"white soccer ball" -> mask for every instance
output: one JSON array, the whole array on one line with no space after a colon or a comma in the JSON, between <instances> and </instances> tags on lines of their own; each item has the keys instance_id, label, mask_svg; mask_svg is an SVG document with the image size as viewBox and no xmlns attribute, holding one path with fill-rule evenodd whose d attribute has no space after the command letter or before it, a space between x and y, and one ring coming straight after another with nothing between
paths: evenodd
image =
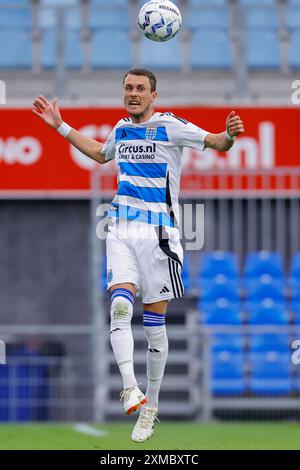
<instances>
[{"instance_id":1,"label":"white soccer ball","mask_svg":"<svg viewBox=\"0 0 300 470\"><path fill-rule=\"evenodd\" d=\"M138 20L138 26L146 37L151 40L160 42L172 39L180 29L182 20L180 11L175 4L168 0L151 0L144 4L139 11Z\"/></svg>"}]
</instances>

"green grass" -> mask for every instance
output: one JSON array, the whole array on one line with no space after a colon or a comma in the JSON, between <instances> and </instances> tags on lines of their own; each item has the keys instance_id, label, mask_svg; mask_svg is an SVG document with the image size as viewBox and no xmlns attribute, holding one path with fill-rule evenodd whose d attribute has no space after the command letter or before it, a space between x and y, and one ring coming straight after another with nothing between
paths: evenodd
<instances>
[{"instance_id":1,"label":"green grass","mask_svg":"<svg viewBox=\"0 0 300 470\"><path fill-rule=\"evenodd\" d=\"M74 430L73 425L0 425L0 450L72 450L111 450L115 449L124 450L146 449L159 450L165 449L176 450L186 450L190 449L203 450L233 450L242 449L247 450L300 449L300 423L277 423L244 423L240 424L232 423L225 424L217 423L210 424L182 423L165 423L157 424L155 433L151 439L142 444L135 444L130 439L132 424L106 424L93 427L105 430L108 434L102 437L98 437L82 434Z\"/></svg>"}]
</instances>

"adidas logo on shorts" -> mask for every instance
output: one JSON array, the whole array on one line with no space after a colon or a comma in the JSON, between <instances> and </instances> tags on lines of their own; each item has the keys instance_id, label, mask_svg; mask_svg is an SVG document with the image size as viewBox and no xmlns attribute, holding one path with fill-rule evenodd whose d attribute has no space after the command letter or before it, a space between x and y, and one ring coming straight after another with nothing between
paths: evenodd
<instances>
[{"instance_id":1,"label":"adidas logo on shorts","mask_svg":"<svg viewBox=\"0 0 300 470\"><path fill-rule=\"evenodd\" d=\"M168 288L165 286L164 286L162 290L161 289L160 294L165 293L166 293L170 292Z\"/></svg>"}]
</instances>

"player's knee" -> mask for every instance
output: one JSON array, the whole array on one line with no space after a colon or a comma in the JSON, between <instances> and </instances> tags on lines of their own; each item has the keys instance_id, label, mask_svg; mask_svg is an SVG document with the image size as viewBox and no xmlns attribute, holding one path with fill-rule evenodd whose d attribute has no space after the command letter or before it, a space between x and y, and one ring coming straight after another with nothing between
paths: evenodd
<instances>
[{"instance_id":1,"label":"player's knee","mask_svg":"<svg viewBox=\"0 0 300 470\"><path fill-rule=\"evenodd\" d=\"M133 306L134 296L127 296L127 293L124 297L124 293L113 291L112 296L112 300L110 312L111 322L111 332L118 329L123 330L121 329L126 329L130 328L132 318L133 314Z\"/></svg>"}]
</instances>

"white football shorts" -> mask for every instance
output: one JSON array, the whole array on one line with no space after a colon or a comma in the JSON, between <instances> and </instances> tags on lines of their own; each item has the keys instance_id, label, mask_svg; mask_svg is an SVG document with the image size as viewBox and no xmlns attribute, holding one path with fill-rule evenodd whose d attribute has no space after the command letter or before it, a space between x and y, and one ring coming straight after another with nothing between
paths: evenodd
<instances>
[{"instance_id":1,"label":"white football shorts","mask_svg":"<svg viewBox=\"0 0 300 470\"><path fill-rule=\"evenodd\" d=\"M107 289L116 284L123 283L133 283L137 289L137 295L141 294L143 303L150 303L182 297L184 292L183 283L181 277L183 258L183 252L178 229L171 227L161 227L131 220L110 219L106 242L107 264Z\"/></svg>"}]
</instances>

